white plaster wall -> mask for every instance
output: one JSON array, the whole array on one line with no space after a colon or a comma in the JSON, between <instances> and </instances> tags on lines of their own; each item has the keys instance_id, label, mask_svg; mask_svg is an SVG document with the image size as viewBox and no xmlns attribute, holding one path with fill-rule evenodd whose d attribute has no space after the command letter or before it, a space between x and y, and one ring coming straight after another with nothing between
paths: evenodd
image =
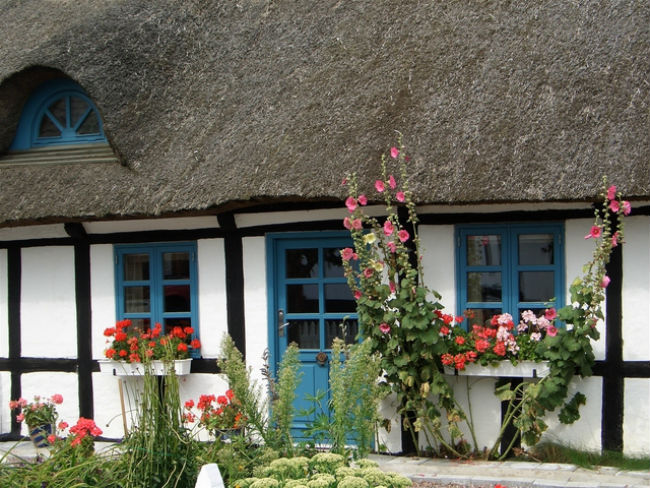
<instances>
[{"instance_id":1,"label":"white plaster wall","mask_svg":"<svg viewBox=\"0 0 650 488\"><path fill-rule=\"evenodd\" d=\"M114 325L116 318L116 304L114 274L113 246L108 244L90 246L91 276L91 306L92 328L92 354L94 359L105 358L103 353L106 346L106 337L102 334L105 329Z\"/></svg>"},{"instance_id":2,"label":"white plaster wall","mask_svg":"<svg viewBox=\"0 0 650 488\"><path fill-rule=\"evenodd\" d=\"M545 421L548 425L548 430L542 435L542 441L548 441L588 451L599 451L601 447L602 387L602 377L589 377L582 379L574 378L570 384L567 400L571 399L575 393L579 391L587 397L586 405L580 407L580 419L572 424L561 424L557 417L559 409L546 415Z\"/></svg>"},{"instance_id":3,"label":"white plaster wall","mask_svg":"<svg viewBox=\"0 0 650 488\"><path fill-rule=\"evenodd\" d=\"M418 231L422 248L422 261L425 285L442 295L441 302L447 313L456 313L455 263L454 230L454 226L450 225L440 226L419 226Z\"/></svg>"},{"instance_id":4,"label":"white plaster wall","mask_svg":"<svg viewBox=\"0 0 650 488\"><path fill-rule=\"evenodd\" d=\"M72 246L56 246L44 248L38 247L22 249L21 321L22 357L32 357L75 358L77 351L74 259L74 250Z\"/></svg>"},{"instance_id":5,"label":"white plaster wall","mask_svg":"<svg viewBox=\"0 0 650 488\"><path fill-rule=\"evenodd\" d=\"M48 225L40 225L11 228L4 228L0 229L0 241L22 240L48 238L69 238L69 235L65 231L63 224L52 224Z\"/></svg>"},{"instance_id":6,"label":"white plaster wall","mask_svg":"<svg viewBox=\"0 0 650 488\"><path fill-rule=\"evenodd\" d=\"M266 275L266 258L265 239L261 237L248 237L243 239L244 290L245 302L245 322L246 356L247 364L252 367L253 376L256 380L261 382L262 378L259 372L263 364L262 356L268 345L268 322L267 313L268 309Z\"/></svg>"},{"instance_id":7,"label":"white plaster wall","mask_svg":"<svg viewBox=\"0 0 650 488\"><path fill-rule=\"evenodd\" d=\"M383 400L379 407L379 414L382 419L386 418L390 420L390 432L381 426L378 432L378 436L379 446L382 451L391 454L396 454L402 452L401 439L401 418L397 413L398 404L395 393L391 393L388 397Z\"/></svg>"},{"instance_id":8,"label":"white plaster wall","mask_svg":"<svg viewBox=\"0 0 650 488\"><path fill-rule=\"evenodd\" d=\"M569 287L576 277L581 277L583 274L582 268L587 262L591 260L594 249L594 243L592 239L585 239L584 236L588 234L594 219L578 219L565 221L565 267L566 271L565 278L566 293L565 300L566 305L570 303ZM601 360L605 359L605 346L606 336L604 322L600 320L597 325L600 335L600 339L592 343L594 353L596 360ZM603 314L605 311L605 303L603 303Z\"/></svg>"},{"instance_id":9,"label":"white plaster wall","mask_svg":"<svg viewBox=\"0 0 650 488\"><path fill-rule=\"evenodd\" d=\"M61 394L64 400L62 404L57 406L57 411L59 415L59 421L63 420L67 422L71 425L75 424L79 417L78 388L78 376L74 373L50 372L37 372L35 373L28 373L21 376L22 397L29 401L33 401L34 396L49 397L56 393ZM22 433L26 435L28 434L26 426L23 421Z\"/></svg>"},{"instance_id":10,"label":"white plaster wall","mask_svg":"<svg viewBox=\"0 0 650 488\"><path fill-rule=\"evenodd\" d=\"M0 372L0 433L7 433L11 431L11 412L9 408L9 402L11 400L11 373L7 371Z\"/></svg>"},{"instance_id":11,"label":"white plaster wall","mask_svg":"<svg viewBox=\"0 0 650 488\"><path fill-rule=\"evenodd\" d=\"M122 220L101 222L88 222L82 224L88 234L99 234L119 232L135 232L157 230L180 230L210 228L219 228L218 222L215 216L205 216L201 217L195 217L155 219Z\"/></svg>"},{"instance_id":12,"label":"white plaster wall","mask_svg":"<svg viewBox=\"0 0 650 488\"><path fill-rule=\"evenodd\" d=\"M227 330L227 307L226 292L225 259L223 239L205 239L198 241L197 246L198 257L199 327L201 346L201 355L205 358L216 358L219 352L222 339Z\"/></svg>"},{"instance_id":13,"label":"white plaster wall","mask_svg":"<svg viewBox=\"0 0 650 488\"><path fill-rule=\"evenodd\" d=\"M8 357L8 272L7 251L3 249L0 249L0 357Z\"/></svg>"},{"instance_id":14,"label":"white plaster wall","mask_svg":"<svg viewBox=\"0 0 650 488\"><path fill-rule=\"evenodd\" d=\"M625 243L623 250L623 360L628 361L650 360L650 216L631 216L625 218ZM650 429L645 431L650 435Z\"/></svg>"},{"instance_id":15,"label":"white plaster wall","mask_svg":"<svg viewBox=\"0 0 650 488\"><path fill-rule=\"evenodd\" d=\"M623 444L624 454L630 456L650 456L650 410L647 405L650 405L650 379L646 378L625 378L624 412L623 435Z\"/></svg>"}]
</instances>

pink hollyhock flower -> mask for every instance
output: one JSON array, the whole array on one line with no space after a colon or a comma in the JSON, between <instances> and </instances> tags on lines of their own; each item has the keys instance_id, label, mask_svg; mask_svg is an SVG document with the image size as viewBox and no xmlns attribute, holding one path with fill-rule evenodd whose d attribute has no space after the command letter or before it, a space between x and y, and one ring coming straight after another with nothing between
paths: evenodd
<instances>
[{"instance_id":1,"label":"pink hollyhock flower","mask_svg":"<svg viewBox=\"0 0 650 488\"><path fill-rule=\"evenodd\" d=\"M386 220L383 226L383 231L386 236L390 236L392 235L394 231L394 227L390 220Z\"/></svg>"},{"instance_id":2,"label":"pink hollyhock flower","mask_svg":"<svg viewBox=\"0 0 650 488\"><path fill-rule=\"evenodd\" d=\"M357 300L359 300L363 295L361 291L357 290L354 293L354 298Z\"/></svg>"},{"instance_id":3,"label":"pink hollyhock flower","mask_svg":"<svg viewBox=\"0 0 650 488\"><path fill-rule=\"evenodd\" d=\"M623 214L626 216L630 214L631 212L631 205L629 201L624 201L622 202Z\"/></svg>"},{"instance_id":4,"label":"pink hollyhock flower","mask_svg":"<svg viewBox=\"0 0 650 488\"><path fill-rule=\"evenodd\" d=\"M410 235L405 229L403 229L398 232L398 236L399 240L403 243L407 241L409 239Z\"/></svg>"},{"instance_id":5,"label":"pink hollyhock flower","mask_svg":"<svg viewBox=\"0 0 650 488\"><path fill-rule=\"evenodd\" d=\"M388 324L384 322L379 325L379 329L383 334L387 334L390 332L391 328Z\"/></svg>"},{"instance_id":6,"label":"pink hollyhock flower","mask_svg":"<svg viewBox=\"0 0 650 488\"><path fill-rule=\"evenodd\" d=\"M368 267L364 269L363 274L366 278L368 278L372 277L373 273L374 272L372 268Z\"/></svg>"},{"instance_id":7,"label":"pink hollyhock flower","mask_svg":"<svg viewBox=\"0 0 650 488\"><path fill-rule=\"evenodd\" d=\"M387 244L387 246L392 254L396 252L396 246L395 242L391 241L390 240Z\"/></svg>"},{"instance_id":8,"label":"pink hollyhock flower","mask_svg":"<svg viewBox=\"0 0 650 488\"><path fill-rule=\"evenodd\" d=\"M612 200L615 199L616 195L617 187L614 185L613 185L609 187L607 191L607 196L608 200Z\"/></svg>"},{"instance_id":9,"label":"pink hollyhock flower","mask_svg":"<svg viewBox=\"0 0 650 488\"><path fill-rule=\"evenodd\" d=\"M389 185L391 189L395 189L396 187L396 181L392 174L391 176L390 174L389 179Z\"/></svg>"},{"instance_id":10,"label":"pink hollyhock flower","mask_svg":"<svg viewBox=\"0 0 650 488\"><path fill-rule=\"evenodd\" d=\"M364 194L360 194L358 198L358 203L362 206L368 205L367 204L368 201L367 198Z\"/></svg>"},{"instance_id":11,"label":"pink hollyhock flower","mask_svg":"<svg viewBox=\"0 0 650 488\"><path fill-rule=\"evenodd\" d=\"M345 228L349 230L352 228L352 224L350 219L349 217L345 217L343 221L343 224Z\"/></svg>"},{"instance_id":12,"label":"pink hollyhock flower","mask_svg":"<svg viewBox=\"0 0 650 488\"><path fill-rule=\"evenodd\" d=\"M552 320L557 317L556 309L554 308L550 308L545 310L545 318L548 320Z\"/></svg>"},{"instance_id":13,"label":"pink hollyhock flower","mask_svg":"<svg viewBox=\"0 0 650 488\"><path fill-rule=\"evenodd\" d=\"M385 186L383 181L379 180L376 180L375 185L375 189L380 193L381 193L385 190Z\"/></svg>"},{"instance_id":14,"label":"pink hollyhock flower","mask_svg":"<svg viewBox=\"0 0 650 488\"><path fill-rule=\"evenodd\" d=\"M589 234L585 236L585 239L594 238L598 238L601 236L602 232L602 228L599 226L593 225L595 226L592 226Z\"/></svg>"},{"instance_id":15,"label":"pink hollyhock flower","mask_svg":"<svg viewBox=\"0 0 650 488\"><path fill-rule=\"evenodd\" d=\"M354 212L354 211L357 207L357 200L350 196L345 200L345 204L349 211L350 212Z\"/></svg>"},{"instance_id":16,"label":"pink hollyhock flower","mask_svg":"<svg viewBox=\"0 0 650 488\"><path fill-rule=\"evenodd\" d=\"M617 230L612 236L612 247L617 247L618 243L619 232Z\"/></svg>"},{"instance_id":17,"label":"pink hollyhock flower","mask_svg":"<svg viewBox=\"0 0 650 488\"><path fill-rule=\"evenodd\" d=\"M546 330L547 335L551 337L552 337L556 336L558 331L556 327L551 325Z\"/></svg>"},{"instance_id":18,"label":"pink hollyhock flower","mask_svg":"<svg viewBox=\"0 0 650 488\"><path fill-rule=\"evenodd\" d=\"M600 286L603 288L607 288L611 280L606 274L602 279Z\"/></svg>"},{"instance_id":19,"label":"pink hollyhock flower","mask_svg":"<svg viewBox=\"0 0 650 488\"><path fill-rule=\"evenodd\" d=\"M397 201L402 202L406 201L405 200L405 196L404 192L400 191L396 193L396 197Z\"/></svg>"},{"instance_id":20,"label":"pink hollyhock flower","mask_svg":"<svg viewBox=\"0 0 650 488\"><path fill-rule=\"evenodd\" d=\"M396 286L394 282L392 281L389 282L389 287L391 294L395 294L396 292Z\"/></svg>"},{"instance_id":21,"label":"pink hollyhock flower","mask_svg":"<svg viewBox=\"0 0 650 488\"><path fill-rule=\"evenodd\" d=\"M610 210L615 213L618 213L620 209L619 202L615 200L611 200L609 206Z\"/></svg>"},{"instance_id":22,"label":"pink hollyhock flower","mask_svg":"<svg viewBox=\"0 0 650 488\"><path fill-rule=\"evenodd\" d=\"M392 158L395 159L397 159L398 156L400 151L399 150L399 149L395 147L391 147L390 153Z\"/></svg>"},{"instance_id":23,"label":"pink hollyhock flower","mask_svg":"<svg viewBox=\"0 0 650 488\"><path fill-rule=\"evenodd\" d=\"M362 221L359 219L354 219L351 221L351 225L353 229L357 230L361 230L362 228Z\"/></svg>"},{"instance_id":24,"label":"pink hollyhock flower","mask_svg":"<svg viewBox=\"0 0 650 488\"><path fill-rule=\"evenodd\" d=\"M347 177L344 177L341 183L342 186L345 186L348 182L348 181Z\"/></svg>"},{"instance_id":25,"label":"pink hollyhock flower","mask_svg":"<svg viewBox=\"0 0 650 488\"><path fill-rule=\"evenodd\" d=\"M352 249L348 247L341 250L341 256L343 260L348 261L348 260L352 259L355 254L353 250L354 249Z\"/></svg>"}]
</instances>

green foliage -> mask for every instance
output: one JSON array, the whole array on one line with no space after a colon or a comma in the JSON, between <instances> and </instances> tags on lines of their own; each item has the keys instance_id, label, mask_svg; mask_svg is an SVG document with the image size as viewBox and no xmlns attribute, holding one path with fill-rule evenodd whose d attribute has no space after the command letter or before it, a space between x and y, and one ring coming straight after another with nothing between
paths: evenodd
<instances>
[{"instance_id":1,"label":"green foliage","mask_svg":"<svg viewBox=\"0 0 650 488\"><path fill-rule=\"evenodd\" d=\"M294 415L294 402L296 398L296 392L302 375L299 370L301 364L299 358L299 348L295 343L291 343L285 351L284 355L278 370L278 377L276 387L275 396L272 401L271 416L271 420L270 424L275 434L273 441L273 446L285 452L289 455L293 455L294 451L294 443L291 434L291 428Z\"/></svg>"}]
</instances>

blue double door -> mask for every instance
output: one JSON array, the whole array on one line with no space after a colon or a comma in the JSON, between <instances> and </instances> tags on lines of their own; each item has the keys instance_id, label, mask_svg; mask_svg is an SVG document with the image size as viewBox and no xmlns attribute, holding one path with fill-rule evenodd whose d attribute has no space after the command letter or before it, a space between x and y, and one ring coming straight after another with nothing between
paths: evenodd
<instances>
[{"instance_id":1,"label":"blue double door","mask_svg":"<svg viewBox=\"0 0 650 488\"><path fill-rule=\"evenodd\" d=\"M327 393L330 367L332 341L338 336L350 344L356 340L359 329L354 298L348 286L341 263L340 250L351 245L349 237L340 233L333 234L316 233L312 234L275 235L268 238L270 250L269 269L271 295L269 315L270 337L275 365L280 362L289 344L293 342L298 345L302 377L297 393L296 411L307 410L314 405L308 398L322 392L326 394L321 402L326 414L329 397ZM318 412L310 414L299 414L295 417L294 434L297 439L305 438L304 433Z\"/></svg>"}]
</instances>

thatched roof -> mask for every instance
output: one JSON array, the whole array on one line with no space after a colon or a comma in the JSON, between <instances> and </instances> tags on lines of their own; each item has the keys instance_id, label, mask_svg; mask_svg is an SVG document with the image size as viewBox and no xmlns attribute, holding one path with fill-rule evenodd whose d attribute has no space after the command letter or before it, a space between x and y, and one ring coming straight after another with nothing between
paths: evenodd
<instances>
[{"instance_id":1,"label":"thatched roof","mask_svg":"<svg viewBox=\"0 0 650 488\"><path fill-rule=\"evenodd\" d=\"M235 203L340 199L345 194L339 183L345 170L356 169L369 178L377 175L379 154L395 142L395 131L401 132L413 159L413 187L422 203L452 203L594 199L604 173L630 198L650 197L650 5L645 2L497 1L493 2L412 0L314 1L273 0L210 1L140 0L4 0L0 20L0 156L8 151L24 101L37 84L50 77L64 75L81 84L100 108L109 142L122 162L0 167L0 224L120 216L164 215L229 208Z\"/></svg>"}]
</instances>

